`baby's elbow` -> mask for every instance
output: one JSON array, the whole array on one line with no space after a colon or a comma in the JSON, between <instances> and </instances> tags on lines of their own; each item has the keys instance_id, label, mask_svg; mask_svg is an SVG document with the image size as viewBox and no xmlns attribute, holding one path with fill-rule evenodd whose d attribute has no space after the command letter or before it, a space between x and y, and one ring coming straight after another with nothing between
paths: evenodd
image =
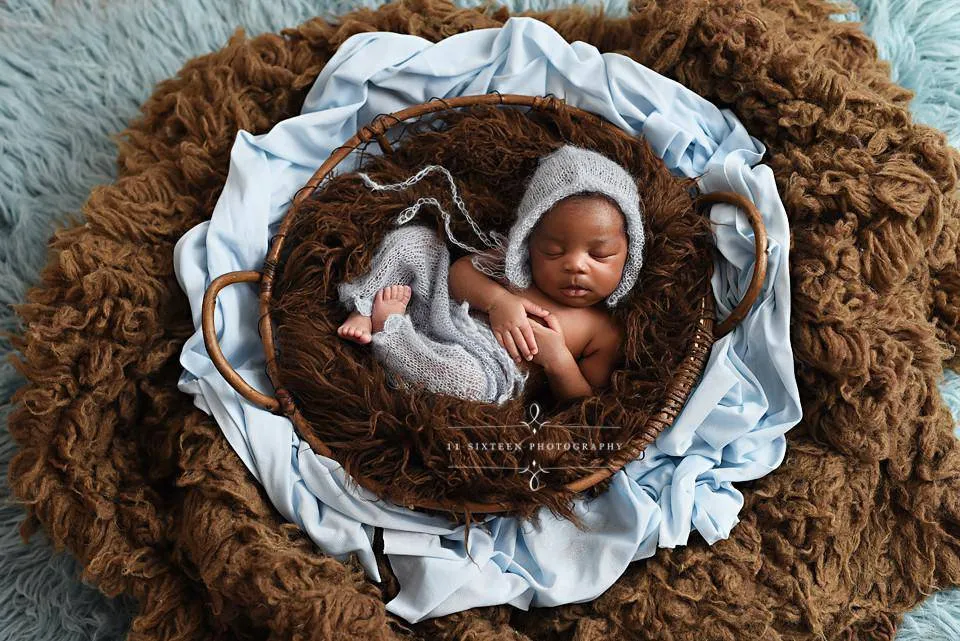
<instances>
[{"instance_id":1,"label":"baby's elbow","mask_svg":"<svg viewBox=\"0 0 960 641\"><path fill-rule=\"evenodd\" d=\"M464 259L462 258L452 263L448 271L448 291L450 295L460 301L462 298L461 286L464 267L462 263Z\"/></svg>"},{"instance_id":2,"label":"baby's elbow","mask_svg":"<svg viewBox=\"0 0 960 641\"><path fill-rule=\"evenodd\" d=\"M449 273L452 277L453 275L462 276L463 274L473 270L471 259L471 255L468 254L454 261L450 266Z\"/></svg>"}]
</instances>

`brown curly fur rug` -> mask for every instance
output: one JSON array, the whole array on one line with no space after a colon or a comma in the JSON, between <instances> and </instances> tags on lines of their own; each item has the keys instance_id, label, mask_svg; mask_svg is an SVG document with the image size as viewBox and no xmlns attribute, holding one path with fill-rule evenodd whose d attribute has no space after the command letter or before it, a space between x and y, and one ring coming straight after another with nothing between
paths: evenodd
<instances>
[{"instance_id":1,"label":"brown curly fur rug","mask_svg":"<svg viewBox=\"0 0 960 641\"><path fill-rule=\"evenodd\" d=\"M277 342L278 386L290 392L310 427L302 436L319 452L323 443L353 478L361 474L385 488L384 496L403 506L439 498L460 506L468 502L505 501L514 507L509 513L530 519L543 506L579 524L572 502L576 494L563 487L624 453L631 444L642 448L651 442L647 419L660 413L697 336L702 299L709 294L713 257L710 224L702 209L695 209L689 191L696 181L674 177L642 137L626 142L613 128L563 112L554 114L498 106L448 111L404 125L400 146L389 156L368 157L361 168L380 184L401 182L428 164L439 164L453 173L466 209L482 230L508 233L526 182L540 157L566 142L599 151L628 168L640 185L647 236L645 266L632 293L612 311L620 326L626 328L625 359L613 374L610 388L597 396L553 404L542 369L535 368L523 394L501 406L410 390L392 390L369 348L341 339L335 331L348 314L338 302L337 284L367 274L374 253L394 224L397 214L420 198L438 197L446 211L457 212L444 176L431 176L403 191L372 192L354 172L337 175L286 215L293 217L283 245L270 308ZM534 399L544 409L550 423L533 433L521 424ZM450 221L453 235L466 243L483 246L459 211ZM424 209L413 224L427 224L440 238L447 239L443 218L433 207ZM515 472L534 462L551 471L541 488L531 493L529 476ZM523 443L524 450L487 452L467 447L474 442ZM595 449L531 450L537 444L566 443L599 446ZM576 429L571 425L617 425L615 439L607 431ZM447 240L453 260L467 253ZM589 490L597 493L610 485L606 481ZM616 440L622 449L601 449ZM485 426L456 430L449 426Z\"/></svg>"},{"instance_id":2,"label":"brown curly fur rug","mask_svg":"<svg viewBox=\"0 0 960 641\"><path fill-rule=\"evenodd\" d=\"M359 566L322 556L302 532L283 522L248 476L216 425L176 389L180 347L193 330L189 309L173 275L172 248L179 236L210 214L226 176L230 146L239 127L258 133L298 111L306 91L338 45L355 32L374 30L409 32L434 40L468 29L501 25L508 13L458 9L443 1L423 0L358 11L332 24L317 19L280 36L236 37L222 51L190 61L176 78L161 84L125 135L116 184L95 190L84 209L88 223L56 234L56 254L20 312L28 325L17 344L27 379L9 428L23 449L10 468L11 485L38 524L82 561L88 578L108 594L129 593L140 603L130 639L577 639L893 639L895 623L931 591L960 585L960 450L935 383L960 342L960 201L956 192L960 159L939 132L912 122L907 110L911 93L891 83L872 43L856 26L827 20L836 7L820 0L638 0L627 19L610 20L574 9L535 14L565 36L629 56L735 112L750 132L764 141L792 226L793 343L806 418L791 433L783 466L763 479L740 486L746 501L730 538L709 547L696 535L688 545L633 564L615 585L593 602L525 612L506 606L480 608L407 626L383 610L393 586L368 583Z\"/></svg>"}]
</instances>

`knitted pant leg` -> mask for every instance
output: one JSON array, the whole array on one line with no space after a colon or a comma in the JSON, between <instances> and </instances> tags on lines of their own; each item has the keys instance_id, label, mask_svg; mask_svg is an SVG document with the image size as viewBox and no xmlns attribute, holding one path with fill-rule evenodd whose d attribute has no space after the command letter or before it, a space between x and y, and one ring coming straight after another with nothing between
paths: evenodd
<instances>
[{"instance_id":1,"label":"knitted pant leg","mask_svg":"<svg viewBox=\"0 0 960 641\"><path fill-rule=\"evenodd\" d=\"M371 343L375 358L390 372L398 376L403 381L421 384L430 391L454 396L470 400L488 401L487 378L481 366L462 346L437 342L416 331L409 316L405 314L390 314L385 321L383 330L373 334Z\"/></svg>"},{"instance_id":2,"label":"knitted pant leg","mask_svg":"<svg viewBox=\"0 0 960 641\"><path fill-rule=\"evenodd\" d=\"M349 309L355 309L365 316L371 315L374 297L379 290L389 285L411 285L414 298L429 302L437 272L449 270L449 252L433 230L422 226L412 225L394 229L387 233L372 260L369 272L351 281L342 283L338 287L340 302Z\"/></svg>"}]
</instances>

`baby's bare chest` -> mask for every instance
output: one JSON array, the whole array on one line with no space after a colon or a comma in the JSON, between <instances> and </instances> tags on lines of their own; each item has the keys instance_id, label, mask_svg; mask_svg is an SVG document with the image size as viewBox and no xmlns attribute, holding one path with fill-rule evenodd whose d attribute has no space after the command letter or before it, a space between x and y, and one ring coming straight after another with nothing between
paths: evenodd
<instances>
[{"instance_id":1,"label":"baby's bare chest","mask_svg":"<svg viewBox=\"0 0 960 641\"><path fill-rule=\"evenodd\" d=\"M601 330L600 315L594 310L586 308L579 308L565 307L546 297L535 293L531 290L521 294L542 307L546 308L557 320L563 332L566 345L575 359L579 360L593 336ZM534 314L527 314L532 320L546 327L546 322Z\"/></svg>"}]
</instances>

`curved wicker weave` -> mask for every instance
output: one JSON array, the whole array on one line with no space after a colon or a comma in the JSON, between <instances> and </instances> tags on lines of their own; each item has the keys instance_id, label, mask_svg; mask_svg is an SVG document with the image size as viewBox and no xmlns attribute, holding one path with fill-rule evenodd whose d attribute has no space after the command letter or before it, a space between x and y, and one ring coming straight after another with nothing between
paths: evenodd
<instances>
[{"instance_id":1,"label":"curved wicker weave","mask_svg":"<svg viewBox=\"0 0 960 641\"><path fill-rule=\"evenodd\" d=\"M273 239L262 272L244 271L227 273L214 280L205 293L202 310L202 326L205 345L215 366L236 391L252 403L274 413L281 413L291 420L301 435L309 432L309 425L297 408L290 393L278 385L279 377L270 308L275 274L282 247L293 217L288 215ZM644 449L664 430L671 426L682 409L693 387L702 373L714 341L731 331L746 315L758 296L766 274L767 237L760 213L747 198L733 192L713 192L698 196L693 203L697 207L722 202L735 205L746 214L755 234L756 260L751 282L743 299L725 320L715 325L712 295L707 294L701 300L698 328L681 364L674 373L661 410L649 417L640 435L610 459L604 467L567 484L566 489L579 493L610 477L628 462L641 456ZM275 388L276 397L265 395L246 383L227 361L217 343L214 321L214 308L218 292L226 286L240 282L260 283L259 329L266 356L267 372ZM589 119L603 127L608 127L624 138L631 136L596 114L573 107L553 96L530 96L493 93L475 96L465 96L443 100L437 99L390 114L381 114L335 151L321 166L294 199L293 207L312 193L340 162L359 146L376 138L385 155L393 152L386 133L390 127L432 112L478 105L503 105L526 106L534 110L567 110L576 117ZM452 512L485 513L509 511L513 506L502 502L466 502L454 504L444 501L423 499L407 506ZM379 496L383 496L383 486L367 477L354 477L355 482ZM333 452L324 444L315 440L310 445L320 454L333 458Z\"/></svg>"}]
</instances>

